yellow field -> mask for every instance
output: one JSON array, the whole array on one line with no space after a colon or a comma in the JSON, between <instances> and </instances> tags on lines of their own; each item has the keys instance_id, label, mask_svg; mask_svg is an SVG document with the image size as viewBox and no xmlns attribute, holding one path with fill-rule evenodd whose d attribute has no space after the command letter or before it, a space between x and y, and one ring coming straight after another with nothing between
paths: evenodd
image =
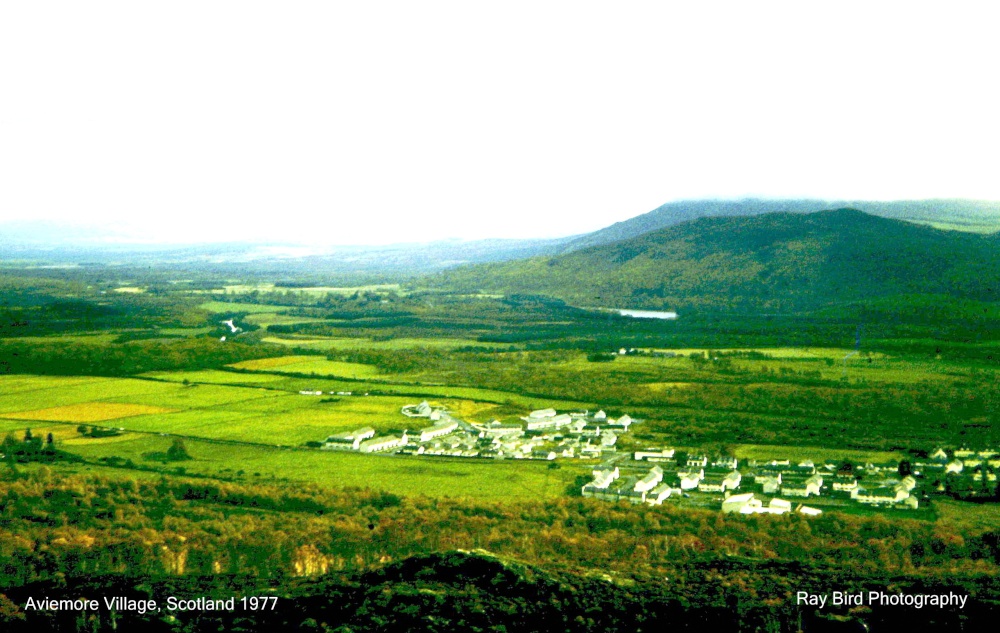
<instances>
[{"instance_id":1,"label":"yellow field","mask_svg":"<svg viewBox=\"0 0 1000 633\"><path fill-rule=\"evenodd\" d=\"M448 407L451 414L460 419L476 422L487 422L494 418L492 412L498 409L497 405L490 403L477 402L468 400L458 400L460 401L449 402Z\"/></svg>"},{"instance_id":2,"label":"yellow field","mask_svg":"<svg viewBox=\"0 0 1000 633\"><path fill-rule=\"evenodd\" d=\"M100 402L90 402L49 408L1 414L0 417L11 419L84 423L98 422L142 415L170 413L176 410L167 408L140 404L127 404Z\"/></svg>"},{"instance_id":3,"label":"yellow field","mask_svg":"<svg viewBox=\"0 0 1000 633\"><path fill-rule=\"evenodd\" d=\"M376 367L366 364L326 360L320 356L285 356L274 358L246 361L230 365L234 368L255 371L279 370L285 372L307 375L342 377L357 379L375 378L380 376Z\"/></svg>"},{"instance_id":4,"label":"yellow field","mask_svg":"<svg viewBox=\"0 0 1000 633\"><path fill-rule=\"evenodd\" d=\"M229 365L234 368L255 371L260 371L314 360L318 357L298 355L285 356L245 361Z\"/></svg>"},{"instance_id":5,"label":"yellow field","mask_svg":"<svg viewBox=\"0 0 1000 633\"><path fill-rule=\"evenodd\" d=\"M435 348L447 349L472 345L477 342L472 339L444 338L400 338L383 341L375 341L365 338L342 338L290 335L286 337L265 337L262 342L281 345L301 347L323 351L330 350L371 349L386 349Z\"/></svg>"},{"instance_id":6,"label":"yellow field","mask_svg":"<svg viewBox=\"0 0 1000 633\"><path fill-rule=\"evenodd\" d=\"M839 360L855 350L844 348L823 348L817 347L815 348L720 348L714 350L721 353L748 352L757 352L768 356L774 359L829 359ZM704 354L709 350L705 348L685 348L683 349L655 349L650 351L667 353L671 352L681 356L688 356L693 353ZM880 353L864 352L866 358L869 356L873 358L886 358L886 355Z\"/></svg>"},{"instance_id":7,"label":"yellow field","mask_svg":"<svg viewBox=\"0 0 1000 633\"><path fill-rule=\"evenodd\" d=\"M655 382L653 383L646 383L646 385L653 393L660 393L674 389L691 387L692 383L688 382Z\"/></svg>"},{"instance_id":8,"label":"yellow field","mask_svg":"<svg viewBox=\"0 0 1000 633\"><path fill-rule=\"evenodd\" d=\"M786 459L796 461L811 460L818 463L824 460L840 461L847 460L858 462L884 463L906 459L905 455L899 452L858 450L805 446L790 446L744 444L732 446L732 454L741 459L755 459L759 460Z\"/></svg>"}]
</instances>

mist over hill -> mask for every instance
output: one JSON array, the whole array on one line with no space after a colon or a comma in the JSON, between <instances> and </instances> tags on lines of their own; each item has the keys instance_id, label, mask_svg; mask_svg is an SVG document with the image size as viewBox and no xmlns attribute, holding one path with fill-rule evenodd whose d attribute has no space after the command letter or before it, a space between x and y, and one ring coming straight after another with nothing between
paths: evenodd
<instances>
[{"instance_id":1,"label":"mist over hill","mask_svg":"<svg viewBox=\"0 0 1000 633\"><path fill-rule=\"evenodd\" d=\"M634 238L703 217L752 217L774 212L801 214L836 208L854 208L873 215L975 233L985 233L1000 230L1000 203L958 199L880 202L870 201L825 201L813 199L748 199L740 200L697 200L666 203L655 210L587 234L548 239L491 239L469 240L451 239L428 242L378 245L291 243L262 239L254 241L228 241L223 233L214 243L157 243L155 235L142 236L119 227L81 223L67 224L43 220L23 220L0 222L0 261L66 264L82 263L111 266L133 265L175 268L206 267L226 273L309 275L345 277L358 274L366 279L405 279L467 264L498 262L569 253ZM338 239L350 241L351 237L340 235Z\"/></svg>"},{"instance_id":2,"label":"mist over hill","mask_svg":"<svg viewBox=\"0 0 1000 633\"><path fill-rule=\"evenodd\" d=\"M606 245L596 246L557 256L502 263L463 267L442 273L431 282L437 286L457 290L550 295L577 305L646 308L697 308L744 311L801 311L896 296L930 295L977 301L996 301L1000 287L1000 244L995 236L950 231L874 216L857 210L841 209L811 213L778 213L750 216L701 218Z\"/></svg>"}]
</instances>

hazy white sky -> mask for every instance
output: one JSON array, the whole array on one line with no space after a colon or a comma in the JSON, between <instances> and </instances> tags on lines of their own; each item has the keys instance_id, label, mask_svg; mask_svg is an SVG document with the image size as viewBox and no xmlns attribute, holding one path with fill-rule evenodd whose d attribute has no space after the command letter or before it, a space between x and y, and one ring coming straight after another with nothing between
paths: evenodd
<instances>
[{"instance_id":1,"label":"hazy white sky","mask_svg":"<svg viewBox=\"0 0 1000 633\"><path fill-rule=\"evenodd\" d=\"M4 2L0 12L0 220L96 221L150 239L212 241L262 237L336 243L377 243L445 238L560 236L593 230L681 198L750 196L848 198L1000 197L1000 89L993 3L781 2L377 2Z\"/></svg>"}]
</instances>

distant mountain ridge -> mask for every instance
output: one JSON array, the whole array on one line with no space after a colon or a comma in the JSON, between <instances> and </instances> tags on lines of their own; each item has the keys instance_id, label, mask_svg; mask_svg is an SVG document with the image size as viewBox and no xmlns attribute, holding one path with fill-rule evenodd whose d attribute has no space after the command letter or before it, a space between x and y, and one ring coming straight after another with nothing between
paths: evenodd
<instances>
[{"instance_id":1,"label":"distant mountain ridge","mask_svg":"<svg viewBox=\"0 0 1000 633\"><path fill-rule=\"evenodd\" d=\"M883 218L848 208L814 213L779 213L730 217L704 217L627 239L550 257L464 267L442 272L431 283L455 290L549 295L576 305L661 309L696 308L760 312L813 310L853 301L908 295L933 295L980 301L997 301L1000 290L1000 242L993 236L940 230L908 222Z\"/></svg>"},{"instance_id":2,"label":"distant mountain ridge","mask_svg":"<svg viewBox=\"0 0 1000 633\"><path fill-rule=\"evenodd\" d=\"M825 210L844 208L856 209L880 217L930 224L943 228L988 233L1000 230L1000 202L963 199L937 199L902 201L883 201L845 200L833 201L814 199L775 199L748 198L736 200L696 200L669 202L651 211L568 241L561 252L567 252L628 239L650 232L702 217L762 215L768 213L812 213Z\"/></svg>"}]
</instances>

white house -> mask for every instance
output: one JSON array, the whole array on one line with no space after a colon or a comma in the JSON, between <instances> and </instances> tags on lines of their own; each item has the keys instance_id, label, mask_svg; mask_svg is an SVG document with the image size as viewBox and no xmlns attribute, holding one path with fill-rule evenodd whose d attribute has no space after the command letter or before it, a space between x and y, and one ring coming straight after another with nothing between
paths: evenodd
<instances>
[{"instance_id":1,"label":"white house","mask_svg":"<svg viewBox=\"0 0 1000 633\"><path fill-rule=\"evenodd\" d=\"M611 483L619 478L620 474L619 470L616 466L613 470L597 470L593 471L594 480L590 484L593 488L600 489L606 489Z\"/></svg>"},{"instance_id":2,"label":"white house","mask_svg":"<svg viewBox=\"0 0 1000 633\"><path fill-rule=\"evenodd\" d=\"M745 507L762 507L761 501L755 498L754 493L744 493L737 495L732 495L723 500L721 509L723 513L727 513L742 512Z\"/></svg>"},{"instance_id":3,"label":"white house","mask_svg":"<svg viewBox=\"0 0 1000 633\"><path fill-rule=\"evenodd\" d=\"M633 489L638 492L647 492L657 486L663 480L663 470L658 466L654 466L644 477L637 481Z\"/></svg>"},{"instance_id":4,"label":"white house","mask_svg":"<svg viewBox=\"0 0 1000 633\"><path fill-rule=\"evenodd\" d=\"M787 496L806 497L813 495L820 495L823 482L823 478L819 475L814 475L803 481L797 482L787 482L781 487L782 494Z\"/></svg>"},{"instance_id":5,"label":"white house","mask_svg":"<svg viewBox=\"0 0 1000 633\"><path fill-rule=\"evenodd\" d=\"M662 504L663 500L670 497L672 489L668 484L664 484L660 484L647 493L645 498L646 502L652 505L657 505Z\"/></svg>"},{"instance_id":6,"label":"white house","mask_svg":"<svg viewBox=\"0 0 1000 633\"><path fill-rule=\"evenodd\" d=\"M553 417L556 415L556 410L551 408L548 408L540 410L536 410L529 413L528 418L535 419L541 419Z\"/></svg>"},{"instance_id":7,"label":"white house","mask_svg":"<svg viewBox=\"0 0 1000 633\"><path fill-rule=\"evenodd\" d=\"M634 461L663 461L673 459L675 453L675 449L666 449L660 450L652 449L648 449L645 451L636 451L634 454Z\"/></svg>"},{"instance_id":8,"label":"white house","mask_svg":"<svg viewBox=\"0 0 1000 633\"><path fill-rule=\"evenodd\" d=\"M329 450L343 449L348 450L358 450L361 442L375 436L375 430L370 427L363 427L354 431L350 432L341 433L329 436L324 444L323 448Z\"/></svg>"},{"instance_id":9,"label":"white house","mask_svg":"<svg viewBox=\"0 0 1000 633\"><path fill-rule=\"evenodd\" d=\"M530 431L550 429L557 429L569 425L572 421L571 415L563 414L535 418L533 413L530 417L523 418L526 422L526 428ZM551 409L546 411L552 411Z\"/></svg>"},{"instance_id":10,"label":"white house","mask_svg":"<svg viewBox=\"0 0 1000 633\"><path fill-rule=\"evenodd\" d=\"M618 426L623 427L627 431L631 424L634 422L632 418L626 414L616 420L607 420L607 424L613 426Z\"/></svg>"},{"instance_id":11,"label":"white house","mask_svg":"<svg viewBox=\"0 0 1000 633\"><path fill-rule=\"evenodd\" d=\"M450 420L421 429L419 442L426 442L442 436L447 435L457 430L458 424L453 420Z\"/></svg>"},{"instance_id":12,"label":"white house","mask_svg":"<svg viewBox=\"0 0 1000 633\"><path fill-rule=\"evenodd\" d=\"M360 443L359 450L364 453L380 452L403 446L407 443L408 439L405 431L401 437L388 436L369 439Z\"/></svg>"}]
</instances>

